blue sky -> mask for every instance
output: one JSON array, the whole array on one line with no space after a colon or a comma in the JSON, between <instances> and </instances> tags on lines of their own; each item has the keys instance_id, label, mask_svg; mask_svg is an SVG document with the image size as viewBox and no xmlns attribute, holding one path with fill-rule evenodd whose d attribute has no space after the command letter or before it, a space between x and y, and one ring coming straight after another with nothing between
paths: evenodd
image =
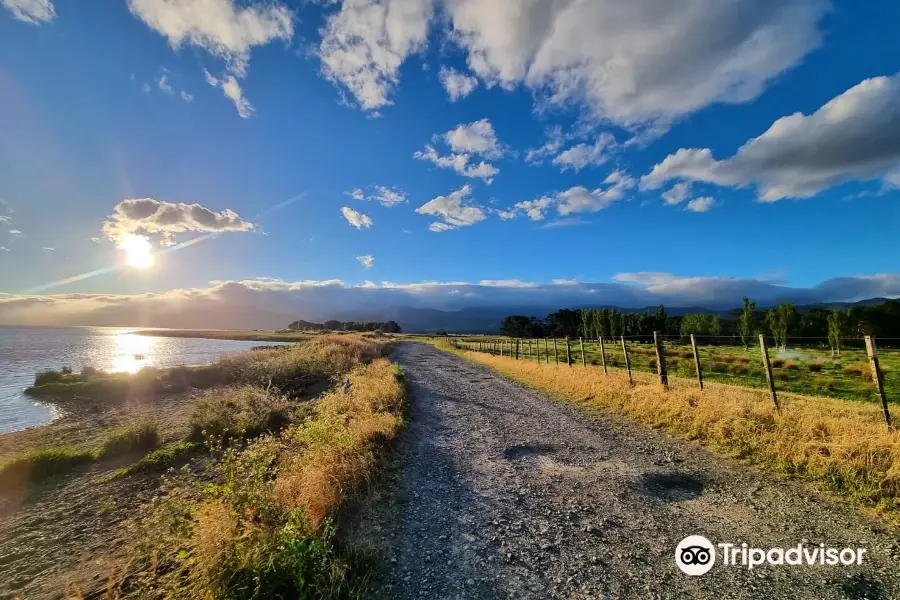
<instances>
[{"instance_id":1,"label":"blue sky","mask_svg":"<svg viewBox=\"0 0 900 600\"><path fill-rule=\"evenodd\" d=\"M0 290L8 302L40 294L132 295L221 288L221 282L263 281L275 286L339 280L342 288L441 282L440 295L454 292L453 284L510 281L510 287L603 283L676 293L733 279L803 290L844 275L864 278L844 295L900 295L897 262L900 255L900 51L893 29L900 20L897 2L692 0L676 3L573 0L568 3L480 3L473 0L346 0L342 2L236 3L231 0L138 0L86 3L69 0L0 0ZM157 256L151 269L123 267L122 238L129 235L148 238ZM211 232L213 236L170 253L163 244L182 243ZM399 194L391 207L377 200L380 187ZM63 285L47 285L100 269L106 272ZM150 198L141 208L122 202ZM209 210L190 216L193 203Z\"/></svg>"}]
</instances>

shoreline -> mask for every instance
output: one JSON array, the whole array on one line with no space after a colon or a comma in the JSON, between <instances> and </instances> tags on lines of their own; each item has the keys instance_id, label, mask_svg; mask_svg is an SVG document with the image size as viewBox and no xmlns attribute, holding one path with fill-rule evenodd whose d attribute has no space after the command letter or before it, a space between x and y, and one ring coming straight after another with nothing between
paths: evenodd
<instances>
[{"instance_id":1,"label":"shoreline","mask_svg":"<svg viewBox=\"0 0 900 600\"><path fill-rule=\"evenodd\" d=\"M303 341L310 338L312 334L301 332L295 332L244 330L172 329L146 329L130 332L135 335L154 337L183 338L241 341L279 342L289 343Z\"/></svg>"}]
</instances>

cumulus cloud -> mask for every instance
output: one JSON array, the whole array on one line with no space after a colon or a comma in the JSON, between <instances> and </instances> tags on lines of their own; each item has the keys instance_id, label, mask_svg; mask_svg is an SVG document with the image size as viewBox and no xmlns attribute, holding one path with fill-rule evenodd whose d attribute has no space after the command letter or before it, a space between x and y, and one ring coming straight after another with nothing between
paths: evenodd
<instances>
[{"instance_id":1,"label":"cumulus cloud","mask_svg":"<svg viewBox=\"0 0 900 600\"><path fill-rule=\"evenodd\" d=\"M690 200L685 209L692 212L706 212L715 205L716 202L714 198L710 197L701 197Z\"/></svg>"},{"instance_id":2,"label":"cumulus cloud","mask_svg":"<svg viewBox=\"0 0 900 600\"><path fill-rule=\"evenodd\" d=\"M451 102L454 102L471 94L476 88L478 84L478 79L473 76L467 75L452 68L447 68L442 66L439 73L440 82L448 93Z\"/></svg>"},{"instance_id":3,"label":"cumulus cloud","mask_svg":"<svg viewBox=\"0 0 900 600\"><path fill-rule=\"evenodd\" d=\"M168 75L164 73L157 78L156 83L158 88L163 92L169 95L174 95L174 90L171 85L168 81Z\"/></svg>"},{"instance_id":4,"label":"cumulus cloud","mask_svg":"<svg viewBox=\"0 0 900 600\"><path fill-rule=\"evenodd\" d=\"M548 210L555 204L555 198L548 196L544 196L539 199L519 202L514 205L514 211L524 213L527 217L533 221L540 221L544 219Z\"/></svg>"},{"instance_id":5,"label":"cumulus cloud","mask_svg":"<svg viewBox=\"0 0 900 600\"><path fill-rule=\"evenodd\" d=\"M681 182L676 184L670 189L662 194L662 198L667 205L677 205L689 199L691 195L691 182Z\"/></svg>"},{"instance_id":6,"label":"cumulus cloud","mask_svg":"<svg viewBox=\"0 0 900 600\"><path fill-rule=\"evenodd\" d=\"M12 229L8 231L9 234L15 237L20 237L24 235L24 233L20 230L16 229Z\"/></svg>"},{"instance_id":7,"label":"cumulus cloud","mask_svg":"<svg viewBox=\"0 0 900 600\"><path fill-rule=\"evenodd\" d=\"M255 225L242 219L238 214L229 209L217 212L196 204L166 202L149 198L127 199L120 202L114 207L113 212L103 224L102 230L105 237L118 243L130 235L161 234L165 244L171 243L174 234L186 232L213 233L248 231L254 230Z\"/></svg>"},{"instance_id":8,"label":"cumulus cloud","mask_svg":"<svg viewBox=\"0 0 900 600\"><path fill-rule=\"evenodd\" d=\"M348 92L362 110L375 111L392 103L390 96L399 79L400 67L407 57L425 48L430 21L433 15L432 0L342 0L339 10L330 15L321 31L322 39L317 52L325 77Z\"/></svg>"},{"instance_id":9,"label":"cumulus cloud","mask_svg":"<svg viewBox=\"0 0 900 600\"><path fill-rule=\"evenodd\" d=\"M253 114L256 111L249 101L243 96L243 92L237 80L233 75L229 75L221 79L215 77L205 70L205 78L208 84L221 89L226 97L234 103L240 117L246 119L250 118Z\"/></svg>"},{"instance_id":10,"label":"cumulus cloud","mask_svg":"<svg viewBox=\"0 0 900 600\"><path fill-rule=\"evenodd\" d=\"M193 99L193 95L183 90L180 93L181 98L186 102L190 103Z\"/></svg>"},{"instance_id":11,"label":"cumulus cloud","mask_svg":"<svg viewBox=\"0 0 900 600\"><path fill-rule=\"evenodd\" d=\"M367 269L371 268L374 264L375 258L371 255L356 256L357 261L365 268Z\"/></svg>"},{"instance_id":12,"label":"cumulus cloud","mask_svg":"<svg viewBox=\"0 0 900 600\"><path fill-rule=\"evenodd\" d=\"M577 171L589 166L600 166L609 160L608 150L615 145L615 137L608 133L601 133L593 144L580 143L560 153L551 161L563 171L570 169Z\"/></svg>"},{"instance_id":13,"label":"cumulus cloud","mask_svg":"<svg viewBox=\"0 0 900 600\"><path fill-rule=\"evenodd\" d=\"M288 8L276 2L256 3L239 3L234 0L128 0L128 6L132 13L151 28L166 38L171 46L176 50L187 44L198 47L215 56L225 60L231 73L238 77L246 75L251 51L254 47L264 45L276 40L289 41L293 36L293 14Z\"/></svg>"},{"instance_id":14,"label":"cumulus cloud","mask_svg":"<svg viewBox=\"0 0 900 600\"><path fill-rule=\"evenodd\" d=\"M545 159L556 155L563 147L569 138L563 132L562 126L554 126L545 130L545 135L547 140L543 145L537 148L527 149L525 156L525 161L529 164L541 164Z\"/></svg>"},{"instance_id":15,"label":"cumulus cloud","mask_svg":"<svg viewBox=\"0 0 900 600\"><path fill-rule=\"evenodd\" d=\"M440 232L473 225L487 218L484 210L480 207L467 201L472 192L471 186L467 184L446 196L438 196L415 210L418 214L435 216L441 219L432 223L429 228L431 231Z\"/></svg>"},{"instance_id":16,"label":"cumulus cloud","mask_svg":"<svg viewBox=\"0 0 900 600\"><path fill-rule=\"evenodd\" d=\"M367 194L360 188L355 188L346 194L358 201L369 200L376 201L386 207L392 207L407 202L407 194L397 187L389 188L385 186L374 185L369 187L371 193Z\"/></svg>"},{"instance_id":17,"label":"cumulus cloud","mask_svg":"<svg viewBox=\"0 0 900 600\"><path fill-rule=\"evenodd\" d=\"M13 17L24 22L36 25L51 21L56 17L54 5L50 0L0 0L1 3L12 13Z\"/></svg>"},{"instance_id":18,"label":"cumulus cloud","mask_svg":"<svg viewBox=\"0 0 900 600\"><path fill-rule=\"evenodd\" d=\"M348 223L358 229L369 228L373 225L372 218L347 206L341 208L341 213Z\"/></svg>"},{"instance_id":19,"label":"cumulus cloud","mask_svg":"<svg viewBox=\"0 0 900 600\"><path fill-rule=\"evenodd\" d=\"M581 103L598 116L629 127L668 122L716 102L741 103L757 97L776 76L795 65L820 43L819 24L828 7L827 0L725 0L718 2L692 0L676 3L662 3L655 0L572 0L565 2L454 0L447 4L453 39L467 54L468 68L487 84L511 89L521 84L537 92L547 102L560 104Z\"/></svg>"},{"instance_id":20,"label":"cumulus cloud","mask_svg":"<svg viewBox=\"0 0 900 600\"><path fill-rule=\"evenodd\" d=\"M604 181L604 185L593 190L580 186L575 186L564 191L542 196L534 200L522 201L517 203L509 210L513 215L524 214L533 221L543 221L551 209L555 208L559 216L565 217L572 214L597 212L608 207L613 203L622 199L627 191L633 189L637 184L636 180L623 171L616 170L609 174ZM572 224L582 224L582 221L570 222L563 220L557 226Z\"/></svg>"},{"instance_id":21,"label":"cumulus cloud","mask_svg":"<svg viewBox=\"0 0 900 600\"><path fill-rule=\"evenodd\" d=\"M289 282L275 279L211 282L208 287L172 290L164 293L132 295L94 294L23 295L0 293L0 323L22 325L98 325L223 328L278 328L297 318L320 322L332 318L379 319L399 306L453 310L471 307L531 307L553 310L560 307L607 306L638 308L663 304L669 307L703 307L726 310L740 305L743 295L756 300L761 308L790 300L802 304L826 302L851 302L876 297L900 297L900 273L834 278L808 288L789 287L758 279L738 279L723 277L686 277L663 273L623 273L610 282L572 282L546 283L510 281L391 283L385 282L350 285L338 280ZM401 318L403 329L410 329Z\"/></svg>"},{"instance_id":22,"label":"cumulus cloud","mask_svg":"<svg viewBox=\"0 0 900 600\"><path fill-rule=\"evenodd\" d=\"M647 189L657 189L672 179L706 182L722 186L734 187L757 186L759 201L770 202L786 198L807 198L835 185L851 181L882 180L889 187L900 169L900 74L867 79L831 100L810 116L798 113L776 120L766 132L743 145L732 157L716 161L710 149L681 149L667 157L642 178L641 187Z\"/></svg>"},{"instance_id":23,"label":"cumulus cloud","mask_svg":"<svg viewBox=\"0 0 900 600\"><path fill-rule=\"evenodd\" d=\"M434 135L433 141L447 146L451 150L449 155L441 155L434 145L426 144L425 150L414 153L414 158L431 162L441 168L451 169L464 177L482 179L489 185L500 171L495 166L483 160L476 164L473 159L479 156L491 159L501 158L507 151L506 147L500 143L492 126L487 118L467 124L462 124L444 134Z\"/></svg>"}]
</instances>

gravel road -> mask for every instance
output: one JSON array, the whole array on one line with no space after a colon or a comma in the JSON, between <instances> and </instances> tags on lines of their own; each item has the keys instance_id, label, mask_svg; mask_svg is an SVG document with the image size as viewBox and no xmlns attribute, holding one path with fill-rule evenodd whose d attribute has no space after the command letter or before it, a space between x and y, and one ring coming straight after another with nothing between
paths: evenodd
<instances>
[{"instance_id":1,"label":"gravel road","mask_svg":"<svg viewBox=\"0 0 900 600\"><path fill-rule=\"evenodd\" d=\"M900 598L900 548L896 531L846 506L831 502L810 489L713 456L696 445L672 439L612 415L586 415L474 364L423 344L402 343L392 357L406 369L412 394L411 419L392 469L356 524L355 536L385 556L386 568L375 585L386 598ZM867 548L862 566L764 566L751 570L717 563L707 575L691 578L677 569L674 559L676 544L690 534L701 534L716 543L727 542L761 548L808 546Z\"/></svg>"}]
</instances>

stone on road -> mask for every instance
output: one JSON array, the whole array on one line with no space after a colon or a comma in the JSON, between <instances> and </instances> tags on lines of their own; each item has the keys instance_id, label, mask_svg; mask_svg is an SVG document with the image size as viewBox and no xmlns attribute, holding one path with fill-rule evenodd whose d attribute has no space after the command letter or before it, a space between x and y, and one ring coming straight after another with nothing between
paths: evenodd
<instances>
[{"instance_id":1,"label":"stone on road","mask_svg":"<svg viewBox=\"0 0 900 600\"><path fill-rule=\"evenodd\" d=\"M401 343L392 356L406 370L411 392L410 424L404 433L393 473L358 521L356 534L383 555L386 569L375 584L387 598L900 598L900 554L895 530L848 507L837 504L802 486L711 455L695 444L679 441L611 415L586 415L479 366L425 344ZM716 544L725 542L759 548L832 546L868 549L861 566L764 566L754 569L722 565L722 555L707 575L692 577L681 572L674 562L675 548L685 536L701 534Z\"/></svg>"}]
</instances>

